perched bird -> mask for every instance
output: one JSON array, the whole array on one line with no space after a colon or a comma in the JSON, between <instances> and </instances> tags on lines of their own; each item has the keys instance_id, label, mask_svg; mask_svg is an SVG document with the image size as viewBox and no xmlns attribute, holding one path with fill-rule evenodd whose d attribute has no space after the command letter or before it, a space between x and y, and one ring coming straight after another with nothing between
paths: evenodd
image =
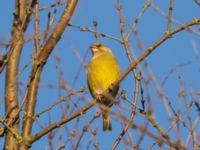
<instances>
[{"instance_id":1,"label":"perched bird","mask_svg":"<svg viewBox=\"0 0 200 150\"><path fill-rule=\"evenodd\" d=\"M113 101L110 98L102 96L101 94L109 88L116 80L119 77L120 73L120 68L118 64L117 60L112 52L112 50L107 47L103 44L99 43L96 43L90 46L93 56L87 66L87 79L88 85L90 92L93 97L99 99L97 98L101 97L99 101L97 101L105 107L102 109L103 127L103 131L109 130L111 132L112 128L110 121L110 116L109 109L112 105ZM120 86L116 86L111 88L110 91L110 95L113 99L116 96Z\"/></svg>"}]
</instances>

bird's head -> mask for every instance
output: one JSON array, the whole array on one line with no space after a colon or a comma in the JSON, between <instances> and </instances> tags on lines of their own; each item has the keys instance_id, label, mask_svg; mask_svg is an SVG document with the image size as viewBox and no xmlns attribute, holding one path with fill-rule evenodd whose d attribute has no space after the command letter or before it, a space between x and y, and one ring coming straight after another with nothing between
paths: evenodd
<instances>
[{"instance_id":1,"label":"bird's head","mask_svg":"<svg viewBox=\"0 0 200 150\"><path fill-rule=\"evenodd\" d=\"M103 44L99 43L96 43L92 45L91 44L90 48L92 52L93 56L94 57L98 56L106 52L111 52L111 50Z\"/></svg>"}]
</instances>

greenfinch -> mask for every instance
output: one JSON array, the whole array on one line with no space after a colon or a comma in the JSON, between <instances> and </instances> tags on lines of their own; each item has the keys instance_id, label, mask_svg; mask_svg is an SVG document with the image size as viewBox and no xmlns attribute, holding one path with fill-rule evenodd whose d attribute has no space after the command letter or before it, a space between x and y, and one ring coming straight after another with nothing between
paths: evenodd
<instances>
[{"instance_id":1,"label":"greenfinch","mask_svg":"<svg viewBox=\"0 0 200 150\"><path fill-rule=\"evenodd\" d=\"M107 90L109 90L110 95L113 99L116 96L119 89L119 86L112 87L111 91L108 89L118 78L120 74L120 68L116 58L115 57L111 49L110 49L106 46L100 43L96 43L90 46L92 53L93 56L87 66L87 79L88 85L90 92L93 97L98 99L98 97L102 96L101 94ZM103 127L103 131L111 131L112 129L111 123L110 120L110 106L111 108L113 102L110 98L106 97L102 97L98 102L104 106L104 108L100 110L102 110Z\"/></svg>"}]
</instances>

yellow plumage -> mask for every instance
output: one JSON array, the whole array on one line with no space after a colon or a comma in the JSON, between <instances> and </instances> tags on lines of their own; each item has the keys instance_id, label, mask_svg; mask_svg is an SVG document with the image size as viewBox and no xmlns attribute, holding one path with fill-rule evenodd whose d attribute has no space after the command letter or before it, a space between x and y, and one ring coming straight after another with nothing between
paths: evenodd
<instances>
[{"instance_id":1,"label":"yellow plumage","mask_svg":"<svg viewBox=\"0 0 200 150\"><path fill-rule=\"evenodd\" d=\"M87 79L90 92L93 97L97 97L106 90L107 90L110 85L116 81L120 74L120 69L117 61L112 51L103 44L99 43L96 43L90 47L92 51L93 55L93 56L89 63L87 67ZM109 107L111 107L112 103L111 99L106 98L102 98L104 99L99 101L102 103L105 107L106 105L106 109L102 109L103 125L103 131L109 130L111 131L112 129L110 121ZM118 86L113 89L112 90L112 96L115 97L118 91L119 87Z\"/></svg>"}]
</instances>

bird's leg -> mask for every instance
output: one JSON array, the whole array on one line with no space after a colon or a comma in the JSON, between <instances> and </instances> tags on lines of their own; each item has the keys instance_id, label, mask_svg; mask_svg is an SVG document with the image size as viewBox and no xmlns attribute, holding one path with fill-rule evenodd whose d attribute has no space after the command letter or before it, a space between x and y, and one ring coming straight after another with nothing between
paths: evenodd
<instances>
[{"instance_id":1,"label":"bird's leg","mask_svg":"<svg viewBox=\"0 0 200 150\"><path fill-rule=\"evenodd\" d=\"M95 95L97 102L102 103L102 100L104 96L102 95L104 94L96 94L96 97Z\"/></svg>"},{"instance_id":2,"label":"bird's leg","mask_svg":"<svg viewBox=\"0 0 200 150\"><path fill-rule=\"evenodd\" d=\"M109 93L113 93L114 88L114 84L112 83L111 83L108 89Z\"/></svg>"}]
</instances>

